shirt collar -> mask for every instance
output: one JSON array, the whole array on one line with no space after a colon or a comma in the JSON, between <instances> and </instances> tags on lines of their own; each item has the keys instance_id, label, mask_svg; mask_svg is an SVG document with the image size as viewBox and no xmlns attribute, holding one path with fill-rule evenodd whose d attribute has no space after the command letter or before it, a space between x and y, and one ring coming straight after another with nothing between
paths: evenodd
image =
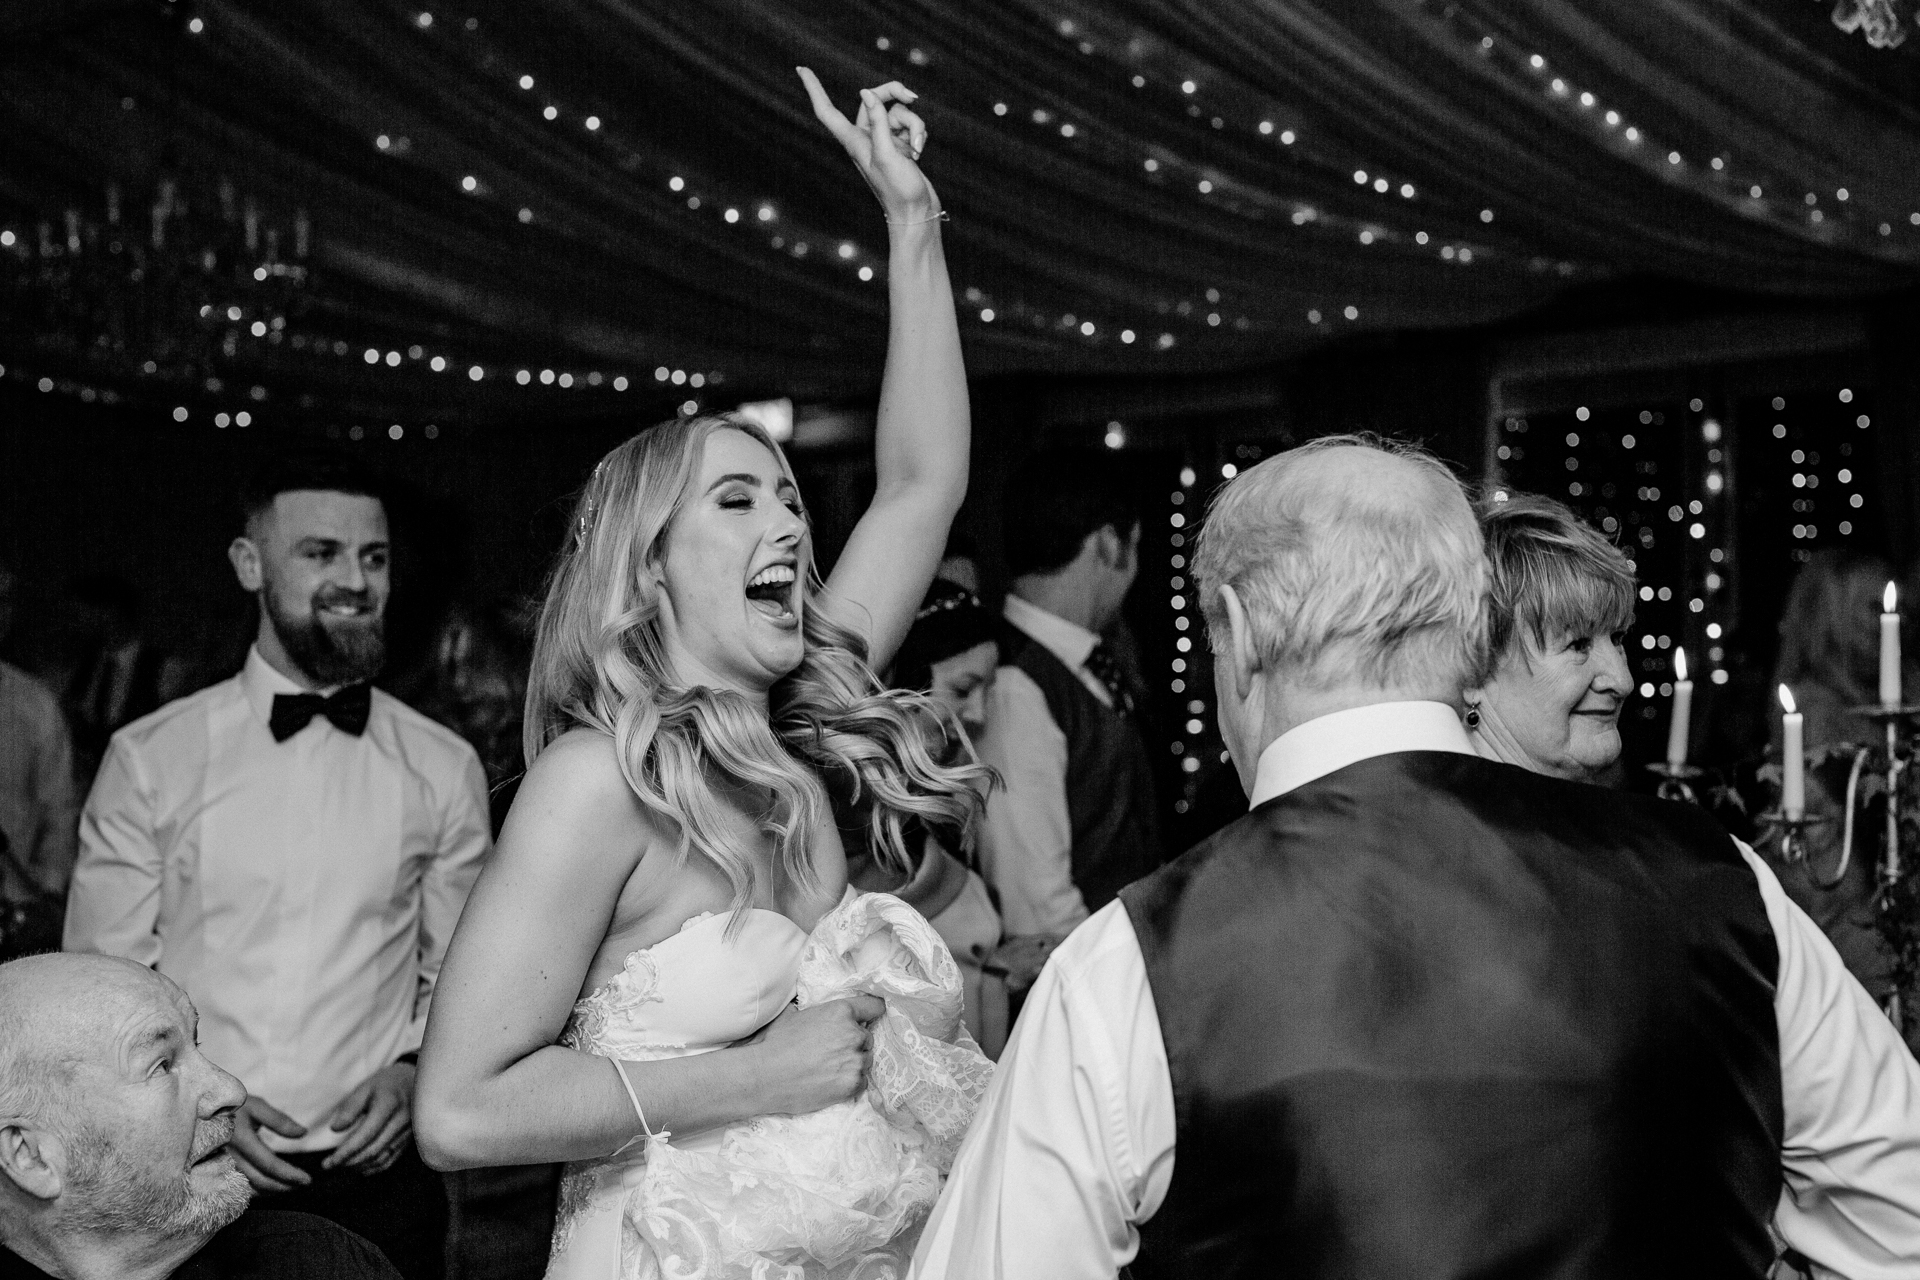
<instances>
[{"instance_id":1,"label":"shirt collar","mask_svg":"<svg viewBox=\"0 0 1920 1280\"><path fill-rule=\"evenodd\" d=\"M1374 704L1335 712L1298 725L1271 743L1260 755L1249 807L1255 807L1334 771L1375 756L1408 751L1439 751L1470 755L1474 751L1456 712L1446 704L1428 701L1403 701Z\"/></svg>"},{"instance_id":2,"label":"shirt collar","mask_svg":"<svg viewBox=\"0 0 1920 1280\"><path fill-rule=\"evenodd\" d=\"M243 693L256 717L264 724L269 722L274 698L278 695L310 692L270 665L258 649L257 644L251 647L239 678Z\"/></svg>"},{"instance_id":3,"label":"shirt collar","mask_svg":"<svg viewBox=\"0 0 1920 1280\"><path fill-rule=\"evenodd\" d=\"M1081 667L1100 641L1099 635L1015 595L1007 594L1003 606L1003 615L1007 621L1042 645L1071 670Z\"/></svg>"}]
</instances>

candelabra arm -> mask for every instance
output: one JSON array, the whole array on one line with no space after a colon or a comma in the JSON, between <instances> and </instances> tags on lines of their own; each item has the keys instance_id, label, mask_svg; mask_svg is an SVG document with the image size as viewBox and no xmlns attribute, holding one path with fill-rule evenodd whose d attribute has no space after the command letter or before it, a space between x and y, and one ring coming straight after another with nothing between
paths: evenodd
<instances>
[{"instance_id":1,"label":"candelabra arm","mask_svg":"<svg viewBox=\"0 0 1920 1280\"><path fill-rule=\"evenodd\" d=\"M1849 774L1845 798L1841 856L1836 871L1830 880L1823 881L1813 876L1809 865L1809 877L1819 889L1826 890L1837 886L1844 878L1850 862L1854 834L1859 782L1871 755L1871 748L1861 748L1856 753Z\"/></svg>"}]
</instances>

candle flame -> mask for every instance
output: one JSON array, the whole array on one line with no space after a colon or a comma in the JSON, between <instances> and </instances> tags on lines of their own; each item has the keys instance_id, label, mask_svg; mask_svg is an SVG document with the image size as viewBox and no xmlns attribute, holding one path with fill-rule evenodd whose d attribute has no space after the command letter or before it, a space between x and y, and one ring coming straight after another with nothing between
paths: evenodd
<instances>
[{"instance_id":1,"label":"candle flame","mask_svg":"<svg viewBox=\"0 0 1920 1280\"><path fill-rule=\"evenodd\" d=\"M1895 583L1889 580L1883 593L1883 613L1896 613L1897 595Z\"/></svg>"},{"instance_id":2,"label":"candle flame","mask_svg":"<svg viewBox=\"0 0 1920 1280\"><path fill-rule=\"evenodd\" d=\"M1688 680L1688 668L1684 650L1676 648L1674 667L1676 681L1684 681Z\"/></svg>"},{"instance_id":3,"label":"candle flame","mask_svg":"<svg viewBox=\"0 0 1920 1280\"><path fill-rule=\"evenodd\" d=\"M1797 708L1789 687L1782 683L1778 688L1778 695L1781 706L1786 714L1796 714Z\"/></svg>"}]
</instances>

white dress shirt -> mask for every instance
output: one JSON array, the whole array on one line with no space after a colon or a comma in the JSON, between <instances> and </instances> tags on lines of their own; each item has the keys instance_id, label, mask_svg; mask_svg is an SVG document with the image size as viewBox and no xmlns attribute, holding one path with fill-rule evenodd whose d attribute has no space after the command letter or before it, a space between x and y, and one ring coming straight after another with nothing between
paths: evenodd
<instances>
[{"instance_id":1,"label":"white dress shirt","mask_svg":"<svg viewBox=\"0 0 1920 1280\"><path fill-rule=\"evenodd\" d=\"M1137 1253L1140 1226L1160 1208L1173 1173L1176 1127L1172 1088L1151 987L1124 904L1105 906L1056 951L1034 988L921 1241L912 1275L927 1280L1109 1280ZM1775 1000L1784 1094L1783 1191L1774 1219L1780 1238L1817 1264L1819 1277L1878 1280L1920 1277L1920 1066L1817 928L1787 897L1761 859L1740 846L1757 879L1780 955ZM1417 750L1473 753L1452 709L1436 703L1394 703L1338 712L1297 727L1271 744L1258 761L1253 805L1374 755Z\"/></svg>"},{"instance_id":2,"label":"white dress shirt","mask_svg":"<svg viewBox=\"0 0 1920 1280\"><path fill-rule=\"evenodd\" d=\"M491 842L484 774L474 750L454 733L376 689L365 734L353 737L320 716L278 744L267 727L274 695L302 691L254 650L240 675L162 708L116 733L85 807L65 932L65 949L122 955L150 965L180 984L199 1009L201 1041L210 1058L310 1131L300 1140L261 1135L280 1150L312 1151L337 1145L342 1136L325 1125L330 1111L365 1078L421 1044L429 1000L449 939Z\"/></svg>"},{"instance_id":3,"label":"white dress shirt","mask_svg":"<svg viewBox=\"0 0 1920 1280\"><path fill-rule=\"evenodd\" d=\"M982 761L996 769L1004 785L990 794L977 842L984 875L999 893L1006 933L1015 935L1068 932L1088 917L1087 907L1071 876L1071 826L1066 790L1068 751L1065 733L1054 720L1041 689L1025 671L1013 666L1000 666L988 695L984 729L974 744ZM1084 664L1101 637L1013 594L1002 606L1005 619L1049 651L1104 705L1112 706L1111 692Z\"/></svg>"}]
</instances>

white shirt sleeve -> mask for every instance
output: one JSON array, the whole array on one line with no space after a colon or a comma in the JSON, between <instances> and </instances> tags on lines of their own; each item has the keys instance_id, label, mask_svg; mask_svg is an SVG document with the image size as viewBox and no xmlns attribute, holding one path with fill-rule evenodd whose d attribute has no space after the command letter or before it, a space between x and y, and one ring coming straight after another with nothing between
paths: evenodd
<instances>
[{"instance_id":1,"label":"white shirt sleeve","mask_svg":"<svg viewBox=\"0 0 1920 1280\"><path fill-rule=\"evenodd\" d=\"M1175 1138L1174 1100L1160 1028L1145 968L1124 904L1115 900L1086 922L1055 953L1035 985L921 1240L910 1276L926 1280L1111 1280L1138 1252L1138 1226L1158 1211L1172 1176Z\"/></svg>"},{"instance_id":2,"label":"white shirt sleeve","mask_svg":"<svg viewBox=\"0 0 1920 1280\"><path fill-rule=\"evenodd\" d=\"M1066 792L1067 748L1065 734L1053 719L1039 686L1022 669L1001 666L989 695L986 726L976 745L981 759L997 771L1003 784L989 796L980 834L980 852L986 877L999 893L1006 932L1013 935L1068 932L1088 917L1087 907L1071 875L1071 827Z\"/></svg>"},{"instance_id":3,"label":"white shirt sleeve","mask_svg":"<svg viewBox=\"0 0 1920 1280\"><path fill-rule=\"evenodd\" d=\"M468 751L462 772L447 799L437 853L422 880L418 959L418 982L413 1019L408 1029L404 1051L417 1052L422 1042L431 998L453 932L491 846L491 823L485 773L476 755Z\"/></svg>"},{"instance_id":4,"label":"white shirt sleeve","mask_svg":"<svg viewBox=\"0 0 1920 1280\"><path fill-rule=\"evenodd\" d=\"M1787 896L1768 866L1742 842L1738 846L1757 877L1780 955L1775 1003L1779 1034L1784 1108L1782 1160L1784 1183L1774 1227L1784 1242L1815 1264L1815 1276L1862 1280L1907 1280L1920 1275L1920 1067L1890 1022L1845 967L1830 941Z\"/></svg>"},{"instance_id":5,"label":"white shirt sleeve","mask_svg":"<svg viewBox=\"0 0 1920 1280\"><path fill-rule=\"evenodd\" d=\"M162 949L158 926L164 863L152 817L156 796L126 738L116 736L110 744L84 808L79 829L79 848L69 892L62 949L125 957L150 966L159 963Z\"/></svg>"}]
</instances>

